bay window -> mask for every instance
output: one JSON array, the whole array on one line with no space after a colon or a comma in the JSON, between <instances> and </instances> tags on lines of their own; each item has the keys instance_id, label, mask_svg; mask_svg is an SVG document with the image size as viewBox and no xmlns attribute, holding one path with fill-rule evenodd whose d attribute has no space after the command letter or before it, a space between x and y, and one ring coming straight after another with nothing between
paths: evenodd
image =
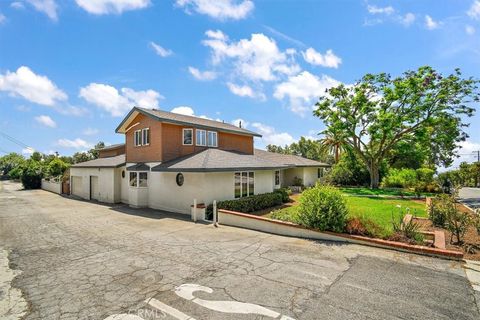
<instances>
[{"instance_id":1,"label":"bay window","mask_svg":"<svg viewBox=\"0 0 480 320\"><path fill-rule=\"evenodd\" d=\"M144 188L148 187L148 173L146 172L130 172L129 177L130 177L129 182L130 187L140 188Z\"/></svg>"}]
</instances>

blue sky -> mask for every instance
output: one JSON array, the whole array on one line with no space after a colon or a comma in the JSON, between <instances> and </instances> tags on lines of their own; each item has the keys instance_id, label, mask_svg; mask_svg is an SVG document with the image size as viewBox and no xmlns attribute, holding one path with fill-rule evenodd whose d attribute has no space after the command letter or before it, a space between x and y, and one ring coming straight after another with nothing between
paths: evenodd
<instances>
[{"instance_id":1,"label":"blue sky","mask_svg":"<svg viewBox=\"0 0 480 320\"><path fill-rule=\"evenodd\" d=\"M322 122L311 115L312 107L319 95L328 87L340 83L352 83L367 72L388 72L393 75L428 64L446 74L459 66L466 76L478 76L480 69L480 0L423 1L340 1L178 0L174 1L136 0L0 0L0 131L39 151L69 154L87 149L100 140L110 143L124 142L122 135L114 134L114 129L133 105L148 106L230 122L242 119L243 125L264 135L255 145L262 147L268 143L283 144L290 143L302 136L315 136L323 127ZM480 148L480 115L475 115L468 130L471 136L461 153L469 153ZM0 152L29 151L0 135ZM469 155L462 160L474 160Z\"/></svg>"}]
</instances>

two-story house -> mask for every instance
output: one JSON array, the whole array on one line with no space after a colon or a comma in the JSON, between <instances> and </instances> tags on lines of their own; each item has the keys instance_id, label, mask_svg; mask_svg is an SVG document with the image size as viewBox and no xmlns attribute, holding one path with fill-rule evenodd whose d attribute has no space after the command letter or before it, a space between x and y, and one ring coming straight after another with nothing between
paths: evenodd
<instances>
[{"instance_id":1,"label":"two-story house","mask_svg":"<svg viewBox=\"0 0 480 320\"><path fill-rule=\"evenodd\" d=\"M188 214L195 198L198 203L210 204L215 200L234 199L256 194L271 192L276 188L292 185L296 178L301 180L305 186L314 185L329 165L297 156L272 153L254 148L254 137L262 137L256 133L237 126L217 121L152 109L134 107L117 127L116 132L125 135L125 144L113 145L100 150L98 159L76 164L70 168L72 194L85 199L94 199L109 203L125 203L135 207L147 207Z\"/></svg>"}]
</instances>

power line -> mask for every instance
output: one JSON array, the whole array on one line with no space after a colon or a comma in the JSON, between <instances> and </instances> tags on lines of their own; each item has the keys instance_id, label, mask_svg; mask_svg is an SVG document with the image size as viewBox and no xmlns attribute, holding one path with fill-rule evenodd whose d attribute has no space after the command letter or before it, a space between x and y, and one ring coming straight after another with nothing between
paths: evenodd
<instances>
[{"instance_id":1,"label":"power line","mask_svg":"<svg viewBox=\"0 0 480 320\"><path fill-rule=\"evenodd\" d=\"M21 141L5 133L0 131L0 135L1 135L8 140L24 148L27 148L34 149L29 146Z\"/></svg>"}]
</instances>

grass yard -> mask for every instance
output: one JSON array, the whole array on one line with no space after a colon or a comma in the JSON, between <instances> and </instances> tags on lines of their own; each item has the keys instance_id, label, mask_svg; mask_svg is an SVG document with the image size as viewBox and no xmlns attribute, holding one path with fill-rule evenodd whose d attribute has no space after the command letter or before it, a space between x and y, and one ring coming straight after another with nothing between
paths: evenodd
<instances>
[{"instance_id":1,"label":"grass yard","mask_svg":"<svg viewBox=\"0 0 480 320\"><path fill-rule=\"evenodd\" d=\"M406 208L409 208L411 213L419 217L427 217L424 201L411 200L407 199L393 199L377 197L360 197L347 195L346 199L349 212L349 217L356 217L368 219L375 223L379 227L375 230L370 230L378 237L385 238L392 234L393 230L392 223L392 210L394 215L397 219L400 214L400 209L397 205L401 206L402 211L405 212ZM297 222L298 210L298 201L294 205L268 213L265 217L287 221Z\"/></svg>"},{"instance_id":2,"label":"grass yard","mask_svg":"<svg viewBox=\"0 0 480 320\"><path fill-rule=\"evenodd\" d=\"M342 187L344 188L339 188L342 192L349 195L380 196L416 196L414 191L396 188L384 189L372 189L364 187ZM424 196L434 196L434 193L430 193L422 192L421 195Z\"/></svg>"}]
</instances>

